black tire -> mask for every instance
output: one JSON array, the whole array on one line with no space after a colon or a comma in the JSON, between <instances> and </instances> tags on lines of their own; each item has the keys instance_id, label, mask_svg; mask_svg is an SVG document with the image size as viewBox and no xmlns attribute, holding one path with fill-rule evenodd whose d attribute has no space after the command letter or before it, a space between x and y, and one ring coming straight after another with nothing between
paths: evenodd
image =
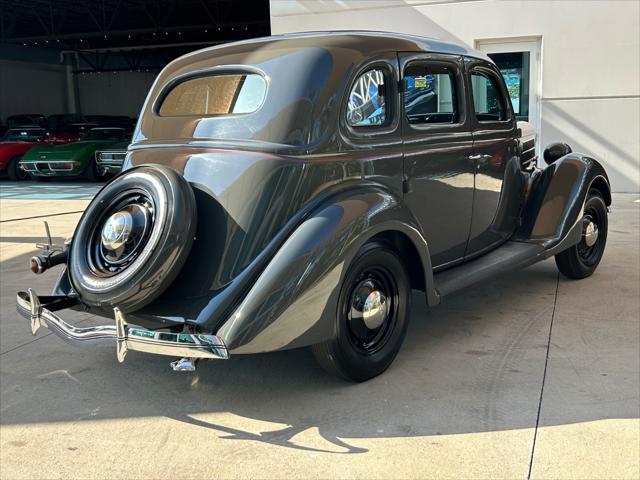
<instances>
[{"instance_id":1,"label":"black tire","mask_svg":"<svg viewBox=\"0 0 640 480\"><path fill-rule=\"evenodd\" d=\"M94 159L92 159L89 164L86 170L86 176L88 181L91 182L96 182L104 180L104 177L99 174L96 163Z\"/></svg>"},{"instance_id":2,"label":"black tire","mask_svg":"<svg viewBox=\"0 0 640 480\"><path fill-rule=\"evenodd\" d=\"M605 249L608 229L608 221L606 204L600 192L594 189L590 189L585 204L583 218L583 233L581 242L555 255L556 264L560 272L566 277L572 279L582 279L592 275L601 261ZM586 234L586 228L589 222L593 222L597 228L597 238L594 245L588 245Z\"/></svg>"},{"instance_id":3,"label":"black tire","mask_svg":"<svg viewBox=\"0 0 640 480\"><path fill-rule=\"evenodd\" d=\"M383 243L371 242L362 247L351 263L343 281L338 301L335 329L336 337L312 347L313 354L324 370L347 380L361 382L376 376L385 371L393 361L401 346L405 336L408 324L411 294L410 281L405 267L396 252ZM384 320L382 324L371 330L363 321L364 312L382 313ZM364 294L369 299L387 299L381 304L383 309L368 310L364 308Z\"/></svg>"},{"instance_id":4,"label":"black tire","mask_svg":"<svg viewBox=\"0 0 640 480\"><path fill-rule=\"evenodd\" d=\"M19 168L19 161L21 158L21 156L17 156L9 160L7 171L8 177L11 181L21 181L25 180L29 178L29 174L25 171Z\"/></svg>"},{"instance_id":5,"label":"black tire","mask_svg":"<svg viewBox=\"0 0 640 480\"><path fill-rule=\"evenodd\" d=\"M187 181L174 170L164 166L148 165L129 170L109 183L99 192L85 211L77 226L70 249L68 265L71 282L85 304L106 308L117 306L125 312L138 310L158 297L173 281L181 269L191 249L196 227L196 205L193 191ZM129 230L125 235L115 219L124 212L129 222ZM112 239L113 243L105 242L103 234ZM113 229L105 228L108 222ZM120 246L112 247L121 240Z\"/></svg>"}]
</instances>

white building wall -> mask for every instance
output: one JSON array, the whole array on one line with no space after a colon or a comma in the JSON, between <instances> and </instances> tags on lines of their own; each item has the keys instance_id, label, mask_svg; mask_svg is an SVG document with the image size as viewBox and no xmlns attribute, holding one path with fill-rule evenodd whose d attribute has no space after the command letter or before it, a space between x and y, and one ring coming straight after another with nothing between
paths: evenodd
<instances>
[{"instance_id":1,"label":"white building wall","mask_svg":"<svg viewBox=\"0 0 640 480\"><path fill-rule=\"evenodd\" d=\"M327 0L319 1L271 0L271 25L273 34L302 31L353 29L395 31L462 42L472 46L485 39L533 37L541 40L540 139L541 146L556 140L567 141L575 150L592 155L603 162L610 176L613 190L620 192L640 192L640 2L634 0L610 1L573 0L548 2L536 1L385 0Z\"/></svg>"}]
</instances>

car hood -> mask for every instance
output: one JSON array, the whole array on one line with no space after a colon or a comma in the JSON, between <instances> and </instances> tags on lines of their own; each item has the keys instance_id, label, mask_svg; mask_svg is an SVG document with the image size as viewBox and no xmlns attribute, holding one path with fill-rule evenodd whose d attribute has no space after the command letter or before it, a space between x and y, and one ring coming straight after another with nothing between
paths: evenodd
<instances>
[{"instance_id":1,"label":"car hood","mask_svg":"<svg viewBox=\"0 0 640 480\"><path fill-rule=\"evenodd\" d=\"M4 142L0 142L0 159L9 158L23 153L35 147L39 142L13 141L6 141Z\"/></svg>"},{"instance_id":2,"label":"car hood","mask_svg":"<svg viewBox=\"0 0 640 480\"><path fill-rule=\"evenodd\" d=\"M41 160L46 159L65 160L73 158L77 155L82 155L104 146L112 145L115 142L109 141L82 141L78 142L54 146L48 145L31 149L23 158L23 160Z\"/></svg>"},{"instance_id":3,"label":"car hood","mask_svg":"<svg viewBox=\"0 0 640 480\"><path fill-rule=\"evenodd\" d=\"M108 146L102 146L98 149L104 151L106 150L111 151L119 151L126 152L128 147L130 143L129 141L124 141L126 142L122 142L106 145Z\"/></svg>"}]
</instances>

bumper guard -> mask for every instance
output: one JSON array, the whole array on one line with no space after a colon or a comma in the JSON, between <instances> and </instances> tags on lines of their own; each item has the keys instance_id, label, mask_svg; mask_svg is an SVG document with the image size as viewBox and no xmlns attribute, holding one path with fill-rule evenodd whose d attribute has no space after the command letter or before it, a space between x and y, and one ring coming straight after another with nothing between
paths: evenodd
<instances>
[{"instance_id":1,"label":"bumper guard","mask_svg":"<svg viewBox=\"0 0 640 480\"><path fill-rule=\"evenodd\" d=\"M29 288L28 292L19 292L16 299L18 312L24 317L30 320L32 334L35 335L42 325L66 341L78 345L88 345L92 346L105 345L116 346L118 362L123 362L128 350L132 350L156 354L193 359L203 358L214 359L227 359L229 355L227 348L221 338L215 335L210 335L194 333L175 333L154 331L127 325L124 315L118 308L114 308L115 325L104 325L92 327L79 328L67 323L45 306L56 303L60 304L60 298L52 297L41 297L46 299L57 298L53 302L42 305L40 299L33 290Z\"/></svg>"}]
</instances>

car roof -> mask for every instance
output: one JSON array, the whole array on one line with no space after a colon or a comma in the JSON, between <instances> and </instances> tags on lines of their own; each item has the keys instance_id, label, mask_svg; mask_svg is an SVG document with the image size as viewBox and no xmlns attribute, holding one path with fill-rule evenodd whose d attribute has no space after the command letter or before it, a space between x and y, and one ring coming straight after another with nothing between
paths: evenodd
<instances>
[{"instance_id":1,"label":"car roof","mask_svg":"<svg viewBox=\"0 0 640 480\"><path fill-rule=\"evenodd\" d=\"M170 62L157 76L143 108L143 115L136 128L133 140L134 144L150 143L177 135L182 139L187 131L196 139L232 139L237 142L251 140L311 151L324 151L339 148L334 134L339 127L341 100L355 72L363 65L384 59L395 62L397 52L417 53L424 52L473 57L493 64L486 55L460 43L396 33L364 31L330 31L277 35L214 46L192 52ZM268 83L262 107L247 116L160 116L156 111L169 91L178 83L200 75L235 70L253 72L264 76Z\"/></svg>"},{"instance_id":2,"label":"car roof","mask_svg":"<svg viewBox=\"0 0 640 480\"><path fill-rule=\"evenodd\" d=\"M296 44L303 48L311 46L338 46L342 45L352 49L358 48L364 56L372 50L379 50L381 41L387 51L428 52L470 56L490 61L486 54L470 47L461 42L455 42L434 38L394 32L382 31L352 30L332 30L330 31L322 31L300 32L275 35L227 43L210 47L187 54L183 58L199 52L222 50L232 50L245 45L251 48L256 44L268 44L287 43L289 47L295 48Z\"/></svg>"}]
</instances>

